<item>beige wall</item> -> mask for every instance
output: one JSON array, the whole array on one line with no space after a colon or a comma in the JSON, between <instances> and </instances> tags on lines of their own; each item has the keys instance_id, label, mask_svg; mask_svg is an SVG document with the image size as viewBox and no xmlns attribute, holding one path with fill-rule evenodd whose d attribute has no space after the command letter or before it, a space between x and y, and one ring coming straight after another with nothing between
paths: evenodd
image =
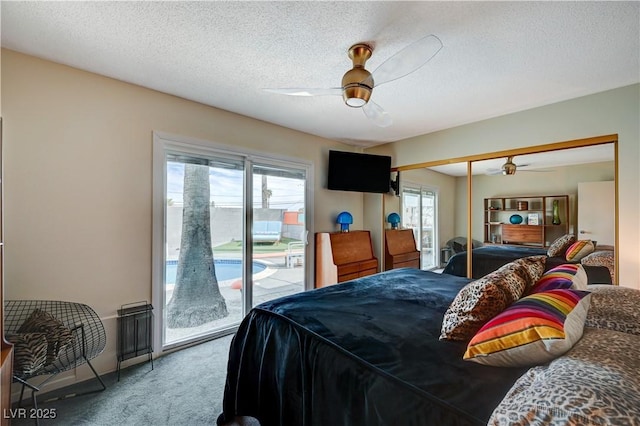
<instances>
[{"instance_id":1,"label":"beige wall","mask_svg":"<svg viewBox=\"0 0 640 426\"><path fill-rule=\"evenodd\" d=\"M314 231L332 231L336 229L333 222L339 211L348 210L354 215L354 229L363 228L363 196L358 193L326 190L326 174L329 149L352 150L349 146L280 127L143 88L7 50L2 50L2 97L4 126L6 255L5 260L5 295L6 299L35 298L78 301L91 305L104 320L108 331L108 348L98 360L99 371L115 370L115 314L121 305L151 298L152 132L157 131L306 160L314 163Z\"/></svg>"},{"instance_id":2,"label":"beige wall","mask_svg":"<svg viewBox=\"0 0 640 426\"><path fill-rule=\"evenodd\" d=\"M550 105L412 138L366 150L370 153L392 155L394 166L399 166L465 156L612 134L618 134L619 222L619 276L621 285L640 289L640 252L639 248L640 234L640 169L638 165L640 158L640 84L633 85Z\"/></svg>"}]
</instances>

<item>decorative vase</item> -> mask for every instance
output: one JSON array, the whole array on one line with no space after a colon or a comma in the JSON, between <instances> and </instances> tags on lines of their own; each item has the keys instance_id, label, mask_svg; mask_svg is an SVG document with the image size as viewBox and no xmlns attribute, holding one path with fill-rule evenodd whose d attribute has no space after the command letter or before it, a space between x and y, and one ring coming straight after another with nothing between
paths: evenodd
<instances>
[{"instance_id":1,"label":"decorative vase","mask_svg":"<svg viewBox=\"0 0 640 426\"><path fill-rule=\"evenodd\" d=\"M560 225L561 221L559 215L559 201L554 199L553 204L553 215L552 224L555 225Z\"/></svg>"},{"instance_id":2,"label":"decorative vase","mask_svg":"<svg viewBox=\"0 0 640 426\"><path fill-rule=\"evenodd\" d=\"M520 224L523 222L523 218L521 215L515 214L511 216L510 216L509 220L511 224Z\"/></svg>"}]
</instances>

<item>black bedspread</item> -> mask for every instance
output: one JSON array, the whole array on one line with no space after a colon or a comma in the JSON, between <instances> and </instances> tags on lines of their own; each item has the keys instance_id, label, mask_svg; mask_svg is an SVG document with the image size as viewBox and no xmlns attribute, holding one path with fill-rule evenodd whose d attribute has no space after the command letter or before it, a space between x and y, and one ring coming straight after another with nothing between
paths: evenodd
<instances>
[{"instance_id":1,"label":"black bedspread","mask_svg":"<svg viewBox=\"0 0 640 426\"><path fill-rule=\"evenodd\" d=\"M542 248L521 246L496 245L494 246L485 246L473 249L472 266L472 278L480 278L487 274L516 259L530 256L543 255L547 256L547 250ZM457 276L466 277L467 273L467 251L457 253L449 259L449 261L442 272L444 273Z\"/></svg>"},{"instance_id":2,"label":"black bedspread","mask_svg":"<svg viewBox=\"0 0 640 426\"><path fill-rule=\"evenodd\" d=\"M516 259L531 256L543 255L547 256L547 249L536 247L501 245L490 245L472 249L472 278L480 278L498 269L502 266ZM443 270L443 273L462 277L466 277L467 273L467 251L458 253L451 257ZM607 268L603 266L593 266L583 265L588 277L589 284L611 284L611 279L610 274ZM561 256L547 257L545 262L545 270L551 269L562 264L571 263Z\"/></svg>"},{"instance_id":3,"label":"black bedspread","mask_svg":"<svg viewBox=\"0 0 640 426\"><path fill-rule=\"evenodd\" d=\"M464 344L438 341L443 315L455 295L469 280L463 278L406 268L394 270L332 286L282 298L259 305L245 317L231 345L223 408L217 424L223 424L240 415L256 417L262 425L485 425L491 413L524 369L495 368L463 361Z\"/></svg>"}]
</instances>

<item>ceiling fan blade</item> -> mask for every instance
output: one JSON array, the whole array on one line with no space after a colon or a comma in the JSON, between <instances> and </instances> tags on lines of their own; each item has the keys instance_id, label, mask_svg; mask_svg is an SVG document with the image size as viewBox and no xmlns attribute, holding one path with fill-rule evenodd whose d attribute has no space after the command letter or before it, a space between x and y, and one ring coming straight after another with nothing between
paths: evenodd
<instances>
[{"instance_id":1,"label":"ceiling fan blade","mask_svg":"<svg viewBox=\"0 0 640 426\"><path fill-rule=\"evenodd\" d=\"M489 169L485 174L489 176L500 175L504 174L502 173L504 172L500 169Z\"/></svg>"},{"instance_id":2,"label":"ceiling fan blade","mask_svg":"<svg viewBox=\"0 0 640 426\"><path fill-rule=\"evenodd\" d=\"M437 54L442 49L443 45L440 39L434 35L429 35L414 42L393 55L372 72L371 78L376 86L392 81L405 76L417 70L423 66Z\"/></svg>"},{"instance_id":3,"label":"ceiling fan blade","mask_svg":"<svg viewBox=\"0 0 640 426\"><path fill-rule=\"evenodd\" d=\"M485 174L485 175L489 176L506 175L502 169L488 169ZM535 172L552 172L556 170L547 169L531 170L526 170L528 169L521 170L518 168L516 172L512 173L515 174L522 172L526 173Z\"/></svg>"},{"instance_id":4,"label":"ceiling fan blade","mask_svg":"<svg viewBox=\"0 0 640 426\"><path fill-rule=\"evenodd\" d=\"M303 96L307 97L312 96L331 96L335 95L342 96L342 88L338 87L339 88L266 88L262 90L272 93L281 94L292 96Z\"/></svg>"},{"instance_id":5,"label":"ceiling fan blade","mask_svg":"<svg viewBox=\"0 0 640 426\"><path fill-rule=\"evenodd\" d=\"M392 124L392 120L390 115L381 107L373 101L369 100L362 108L365 115L377 125L380 127L388 127Z\"/></svg>"}]
</instances>

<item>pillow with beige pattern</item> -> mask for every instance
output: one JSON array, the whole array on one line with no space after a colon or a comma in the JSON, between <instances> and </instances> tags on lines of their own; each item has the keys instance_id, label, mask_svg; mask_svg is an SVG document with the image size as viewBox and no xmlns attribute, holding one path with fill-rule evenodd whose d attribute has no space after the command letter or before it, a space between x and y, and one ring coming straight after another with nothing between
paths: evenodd
<instances>
[{"instance_id":1,"label":"pillow with beige pattern","mask_svg":"<svg viewBox=\"0 0 640 426\"><path fill-rule=\"evenodd\" d=\"M552 243L548 249L547 254L549 257L564 256L567 249L576 241L576 237L572 234L567 234L558 238Z\"/></svg>"},{"instance_id":2,"label":"pillow with beige pattern","mask_svg":"<svg viewBox=\"0 0 640 426\"><path fill-rule=\"evenodd\" d=\"M633 334L640 335L640 290L613 285L588 285L587 290L592 292L591 305L587 316L585 325L592 327L607 329Z\"/></svg>"},{"instance_id":3,"label":"pillow with beige pattern","mask_svg":"<svg viewBox=\"0 0 640 426\"><path fill-rule=\"evenodd\" d=\"M518 259L479 279L468 284L460 290L447 310L444 314L440 340L469 341L484 324L503 311L510 305L521 297L540 277L544 271L545 256L533 256L528 258Z\"/></svg>"}]
</instances>

